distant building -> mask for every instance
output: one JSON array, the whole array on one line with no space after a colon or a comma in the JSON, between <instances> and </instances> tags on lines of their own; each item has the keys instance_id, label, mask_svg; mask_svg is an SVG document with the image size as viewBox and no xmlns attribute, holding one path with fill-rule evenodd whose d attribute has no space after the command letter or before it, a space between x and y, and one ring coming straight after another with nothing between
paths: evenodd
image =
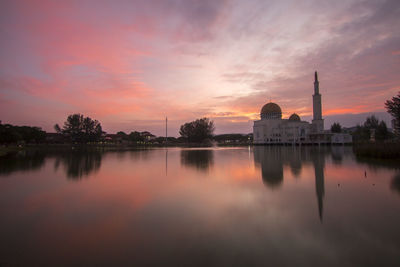
<instances>
[{"instance_id":1,"label":"distant building","mask_svg":"<svg viewBox=\"0 0 400 267\"><path fill-rule=\"evenodd\" d=\"M123 138L120 135L116 134L106 134L104 138L104 141L109 142L118 143L122 143Z\"/></svg>"},{"instance_id":2,"label":"distant building","mask_svg":"<svg viewBox=\"0 0 400 267\"><path fill-rule=\"evenodd\" d=\"M213 138L214 140L220 144L240 144L238 143L244 144L246 143L251 144L252 142L252 133L248 134L225 134L215 135Z\"/></svg>"},{"instance_id":3,"label":"distant building","mask_svg":"<svg viewBox=\"0 0 400 267\"><path fill-rule=\"evenodd\" d=\"M321 95L319 92L319 84L317 72L315 72L313 103L313 118L312 123L301 120L300 116L295 113L291 115L288 119L282 119L282 112L280 106L271 102L264 105L261 110L260 114L261 120L254 121L253 132L254 144L346 144L352 142L352 136L346 133L333 133L324 130L324 121L322 117L322 104Z\"/></svg>"},{"instance_id":4,"label":"distant building","mask_svg":"<svg viewBox=\"0 0 400 267\"><path fill-rule=\"evenodd\" d=\"M140 143L147 142L151 142L155 141L156 137L156 136L147 131L143 131L145 132L133 132L137 134L137 135L133 137L137 139L136 140L132 140L128 135L114 134L106 134L104 137L104 141L106 142L123 144L127 144L131 142L142 142Z\"/></svg>"},{"instance_id":5,"label":"distant building","mask_svg":"<svg viewBox=\"0 0 400 267\"><path fill-rule=\"evenodd\" d=\"M140 135L143 137L145 141L151 141L156 139L156 136L147 131L143 131L145 132L141 132Z\"/></svg>"}]
</instances>

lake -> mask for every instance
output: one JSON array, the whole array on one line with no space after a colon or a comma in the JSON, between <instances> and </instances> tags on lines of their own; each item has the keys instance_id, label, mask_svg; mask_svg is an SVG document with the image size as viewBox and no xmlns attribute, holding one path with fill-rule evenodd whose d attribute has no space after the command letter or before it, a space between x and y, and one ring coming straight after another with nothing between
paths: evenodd
<instances>
[{"instance_id":1,"label":"lake","mask_svg":"<svg viewBox=\"0 0 400 267\"><path fill-rule=\"evenodd\" d=\"M28 151L0 158L0 265L77 265L230 266L400 266L400 164L356 159L350 147L257 147L193 149L176 148L127 151L81 150L51 151Z\"/></svg>"}]
</instances>

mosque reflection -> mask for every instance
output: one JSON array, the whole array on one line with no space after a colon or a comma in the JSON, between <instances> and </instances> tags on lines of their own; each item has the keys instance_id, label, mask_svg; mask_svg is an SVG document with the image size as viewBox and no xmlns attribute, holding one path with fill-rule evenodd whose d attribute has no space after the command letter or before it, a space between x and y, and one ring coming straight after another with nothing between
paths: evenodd
<instances>
[{"instance_id":1,"label":"mosque reflection","mask_svg":"<svg viewBox=\"0 0 400 267\"><path fill-rule=\"evenodd\" d=\"M181 150L180 157L181 155L181 164L187 167L197 169L195 170L203 171L207 171L214 163L214 152L215 151L206 149L202 150L192 150L188 149L190 150Z\"/></svg>"},{"instance_id":2,"label":"mosque reflection","mask_svg":"<svg viewBox=\"0 0 400 267\"><path fill-rule=\"evenodd\" d=\"M280 187L283 181L284 175L284 165L288 165L294 178L300 177L302 169L302 164L307 163L311 163L314 168L316 192L319 217L322 223L323 213L323 200L325 192L324 185L324 178L325 158L329 154L336 159L335 162L340 164L342 156L343 150L334 148L318 147L308 147L305 149L298 147L259 146L255 146L254 149L254 161L257 168L261 168L261 174L263 182L267 187L274 189Z\"/></svg>"},{"instance_id":3,"label":"mosque reflection","mask_svg":"<svg viewBox=\"0 0 400 267\"><path fill-rule=\"evenodd\" d=\"M283 172L282 151L277 147L254 147L254 160L257 167L261 165L262 179L265 185L271 188L279 187L283 181ZM297 171L301 172L301 169Z\"/></svg>"}]
</instances>

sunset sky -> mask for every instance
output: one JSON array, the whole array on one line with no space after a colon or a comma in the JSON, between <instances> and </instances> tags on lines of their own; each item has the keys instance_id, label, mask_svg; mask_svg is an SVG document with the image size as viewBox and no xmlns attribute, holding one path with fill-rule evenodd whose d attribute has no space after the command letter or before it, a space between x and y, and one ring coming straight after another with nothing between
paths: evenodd
<instances>
[{"instance_id":1,"label":"sunset sky","mask_svg":"<svg viewBox=\"0 0 400 267\"><path fill-rule=\"evenodd\" d=\"M51 132L55 123L63 124L68 114L80 113L100 121L105 131L112 133L121 130L127 132L148 130L157 135L164 134L165 119L168 115L170 135L177 136L180 124L205 116L215 120L216 133L238 132L245 133L252 132L252 120L258 119L261 107L270 100L280 105L286 118L294 111L308 121L312 113L312 101L314 70L319 72L325 128L329 128L331 121L337 120L347 127L361 122L366 112L384 115L384 102L400 92L400 0L282 1L215 0L105 1L2 1L0 3L0 118L3 123L38 126Z\"/></svg>"}]
</instances>

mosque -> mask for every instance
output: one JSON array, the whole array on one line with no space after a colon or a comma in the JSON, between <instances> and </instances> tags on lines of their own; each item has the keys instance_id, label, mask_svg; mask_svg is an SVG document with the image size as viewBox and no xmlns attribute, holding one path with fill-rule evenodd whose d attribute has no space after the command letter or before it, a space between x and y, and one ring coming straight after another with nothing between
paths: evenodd
<instances>
[{"instance_id":1,"label":"mosque","mask_svg":"<svg viewBox=\"0 0 400 267\"><path fill-rule=\"evenodd\" d=\"M287 119L282 119L282 111L279 105L271 102L264 105L261 110L260 114L261 120L254 121L253 134L254 144L306 144L345 144L352 143L352 139L351 135L342 133L333 133L324 130L324 121L322 117L322 110L321 95L319 91L319 84L317 71L315 73L313 104L313 119L311 123L301 120L300 116L294 113Z\"/></svg>"}]
</instances>

